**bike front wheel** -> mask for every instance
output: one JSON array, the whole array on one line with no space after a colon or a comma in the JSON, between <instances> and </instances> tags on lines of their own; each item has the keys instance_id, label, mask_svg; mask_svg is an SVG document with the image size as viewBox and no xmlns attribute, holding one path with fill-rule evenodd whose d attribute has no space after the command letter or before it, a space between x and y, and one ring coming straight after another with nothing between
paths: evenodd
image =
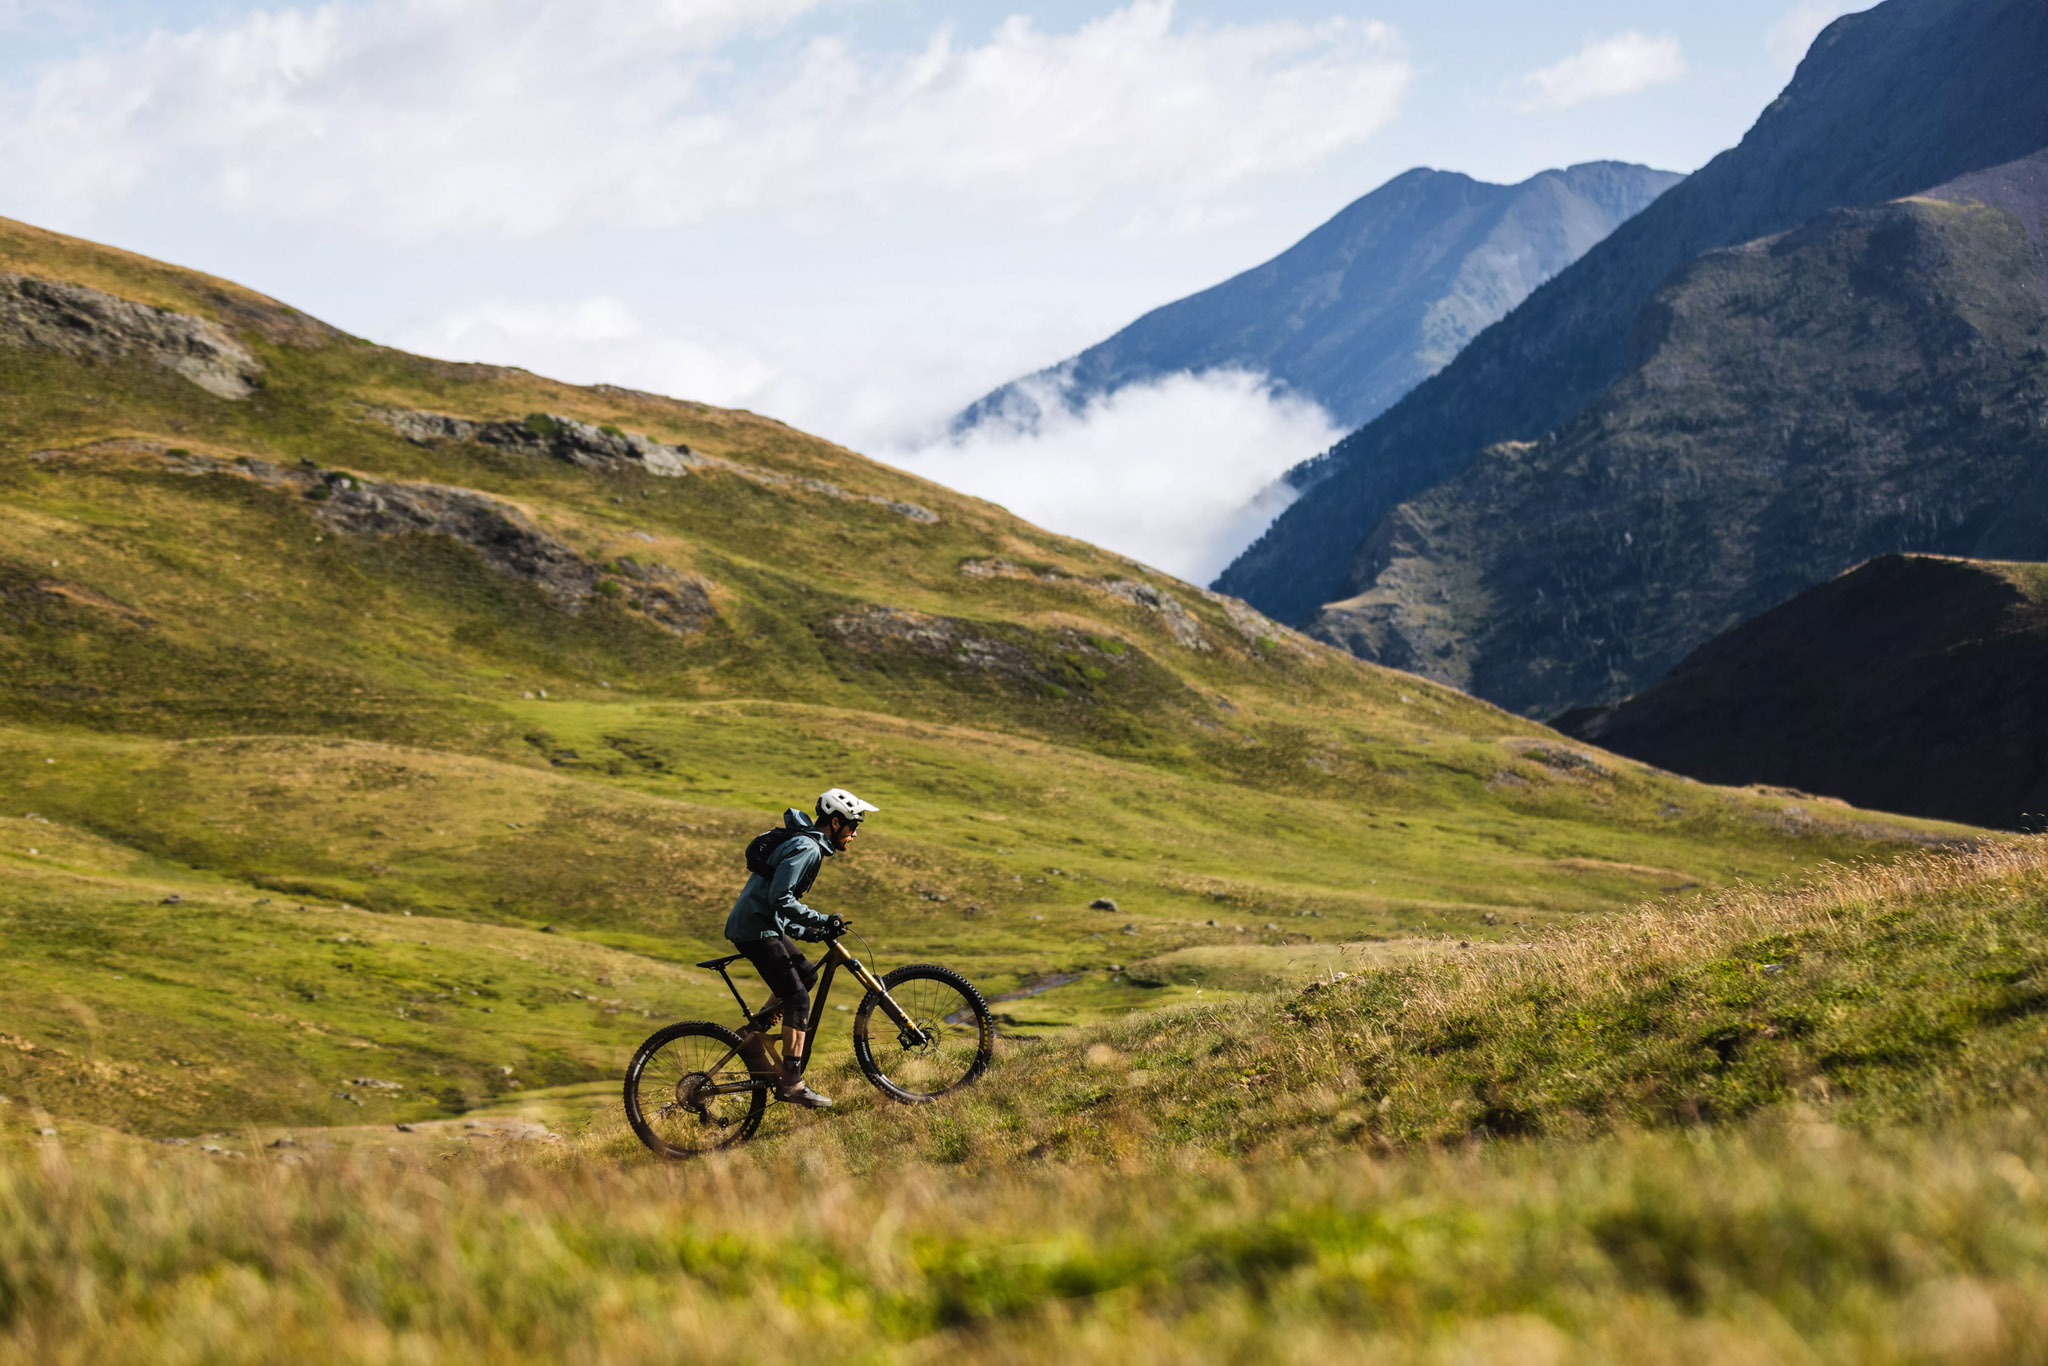
<instances>
[{"instance_id":1,"label":"bike front wheel","mask_svg":"<svg viewBox=\"0 0 2048 1366\"><path fill-rule=\"evenodd\" d=\"M670 1025L647 1038L628 1066L624 1084L625 1113L633 1131L649 1149L664 1157L683 1158L736 1144L750 1138L759 1126L766 1103L766 1085L754 1079L736 1052L740 1041L734 1031L713 1023L698 1021Z\"/></svg>"},{"instance_id":2,"label":"bike front wheel","mask_svg":"<svg viewBox=\"0 0 2048 1366\"><path fill-rule=\"evenodd\" d=\"M922 1103L972 1083L982 1074L992 1057L994 1030L988 1007L978 990L960 974L938 965L916 964L898 968L881 979L889 997L910 1021L907 1029L890 1015L879 993L869 992L858 1007L853 1024L854 1054L863 1072L886 1096L907 1103Z\"/></svg>"}]
</instances>

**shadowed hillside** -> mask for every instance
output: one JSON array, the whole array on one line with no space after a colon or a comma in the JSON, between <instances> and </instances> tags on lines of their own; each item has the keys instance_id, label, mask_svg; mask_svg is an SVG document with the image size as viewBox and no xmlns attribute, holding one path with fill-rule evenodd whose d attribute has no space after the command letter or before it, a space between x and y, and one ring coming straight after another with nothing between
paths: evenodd
<instances>
[{"instance_id":1,"label":"shadowed hillside","mask_svg":"<svg viewBox=\"0 0 2048 1366\"><path fill-rule=\"evenodd\" d=\"M1835 211L1792 233L1702 257L1677 274L1640 316L1630 371L1587 411L1543 439L1493 446L1458 475L1390 513L1368 547L1373 587L1325 610L1316 629L1367 657L1428 673L1527 714L1550 715L1574 703L1608 701L1645 686L1714 634L1872 556L1903 550L2017 560L2048 559L2048 430L2048 276L2036 238L2048 198L1981 183L1973 196L1944 189L1876 208ZM2048 152L2001 171L2003 181L2020 188L2048 173Z\"/></svg>"},{"instance_id":2,"label":"shadowed hillside","mask_svg":"<svg viewBox=\"0 0 2048 1366\"><path fill-rule=\"evenodd\" d=\"M1656 685L1618 705L1570 712L1556 724L1583 739L1708 781L1787 785L1875 807L1996 826L2038 828L2048 817L2048 566L1988 563L1920 556L1885 556L1791 599L1699 648Z\"/></svg>"}]
</instances>

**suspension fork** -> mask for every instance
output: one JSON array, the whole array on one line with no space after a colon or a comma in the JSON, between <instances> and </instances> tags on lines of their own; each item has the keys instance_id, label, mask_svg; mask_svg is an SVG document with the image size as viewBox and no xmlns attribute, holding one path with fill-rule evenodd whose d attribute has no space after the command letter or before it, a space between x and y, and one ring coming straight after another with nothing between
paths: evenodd
<instances>
[{"instance_id":1,"label":"suspension fork","mask_svg":"<svg viewBox=\"0 0 2048 1366\"><path fill-rule=\"evenodd\" d=\"M929 1041L926 1032L895 1002L880 978L844 949L836 939L829 942L827 953L827 970L843 964L854 978L870 991L878 996L884 1012L903 1034L918 1045ZM814 1010L814 1018L822 1015L824 1001L821 994Z\"/></svg>"}]
</instances>

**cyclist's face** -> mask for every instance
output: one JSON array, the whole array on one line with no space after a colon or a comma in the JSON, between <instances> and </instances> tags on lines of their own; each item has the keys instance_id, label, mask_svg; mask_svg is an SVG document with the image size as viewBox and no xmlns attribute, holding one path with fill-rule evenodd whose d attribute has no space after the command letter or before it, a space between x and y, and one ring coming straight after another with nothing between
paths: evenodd
<instances>
[{"instance_id":1,"label":"cyclist's face","mask_svg":"<svg viewBox=\"0 0 2048 1366\"><path fill-rule=\"evenodd\" d=\"M844 851L859 833L859 824L837 816L830 818L830 828L828 832L836 850Z\"/></svg>"}]
</instances>

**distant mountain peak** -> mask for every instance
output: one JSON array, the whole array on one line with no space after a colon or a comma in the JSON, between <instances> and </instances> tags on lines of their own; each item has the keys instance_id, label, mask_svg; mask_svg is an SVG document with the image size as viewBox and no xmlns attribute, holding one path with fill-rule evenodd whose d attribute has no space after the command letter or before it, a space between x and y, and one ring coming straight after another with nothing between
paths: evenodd
<instances>
[{"instance_id":1,"label":"distant mountain peak","mask_svg":"<svg viewBox=\"0 0 2048 1366\"><path fill-rule=\"evenodd\" d=\"M1414 167L1351 203L1279 256L1207 290L1153 310L1105 341L1073 357L997 389L963 411L951 425L956 436L987 423L1034 429L1053 402L1077 413L1097 398L1175 373L1238 370L1265 374L1278 390L1313 399L1347 427L1366 421L1451 359L1470 338L1683 177L1641 166L1605 161L1543 171L1516 185L1497 185L1454 171Z\"/></svg>"}]
</instances>

